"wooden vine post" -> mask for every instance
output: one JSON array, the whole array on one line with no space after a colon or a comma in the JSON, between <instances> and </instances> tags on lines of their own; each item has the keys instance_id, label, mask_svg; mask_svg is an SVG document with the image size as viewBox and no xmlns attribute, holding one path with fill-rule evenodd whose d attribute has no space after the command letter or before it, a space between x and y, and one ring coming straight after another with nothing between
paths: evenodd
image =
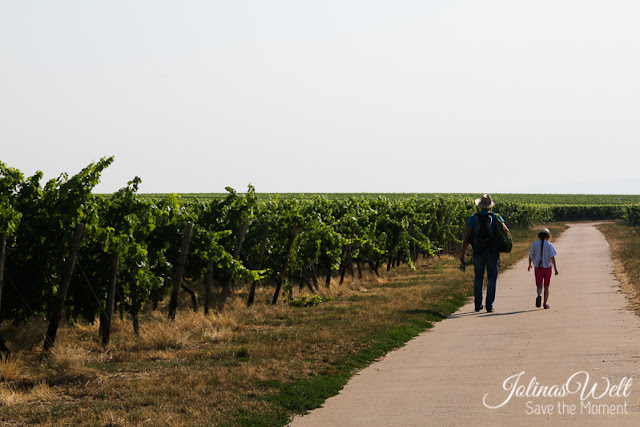
<instances>
[{"instance_id":1,"label":"wooden vine post","mask_svg":"<svg viewBox=\"0 0 640 427\"><path fill-rule=\"evenodd\" d=\"M175 320L175 315L177 310L179 294L181 287L186 262L193 231L193 222L188 222L185 228L181 247L177 262L176 268L174 272L173 283L168 316L171 321Z\"/></svg>"},{"instance_id":2,"label":"wooden vine post","mask_svg":"<svg viewBox=\"0 0 640 427\"><path fill-rule=\"evenodd\" d=\"M347 268L349 268L352 276L353 276L353 270L352 259L351 255L353 242L357 225L354 225L352 229L348 247L344 262L341 268L341 275L339 284L342 285Z\"/></svg>"},{"instance_id":3,"label":"wooden vine post","mask_svg":"<svg viewBox=\"0 0 640 427\"><path fill-rule=\"evenodd\" d=\"M274 305L276 304L281 290L282 284L288 268L289 259L294 246L295 241L298 231L298 227L297 225L293 227L292 236L288 251L286 255L284 265L282 269L281 273L278 278L276 286L276 290L273 297L272 304Z\"/></svg>"},{"instance_id":4,"label":"wooden vine post","mask_svg":"<svg viewBox=\"0 0 640 427\"><path fill-rule=\"evenodd\" d=\"M1 308L1 303L3 287L4 277L4 267L6 252L6 233L0 233L0 310ZM4 353L5 355L9 355L9 350L6 345L2 336L0 334L0 352ZM2 321L2 316L0 311L0 324Z\"/></svg>"},{"instance_id":5,"label":"wooden vine post","mask_svg":"<svg viewBox=\"0 0 640 427\"><path fill-rule=\"evenodd\" d=\"M246 219L242 224L235 242L233 253L232 255L235 260L238 260L241 252L243 243L245 238L249 223ZM222 293L218 306L218 312L223 312L226 302L226 301L229 296L231 291L232 279L233 278L229 277L226 282L224 287Z\"/></svg>"},{"instance_id":6,"label":"wooden vine post","mask_svg":"<svg viewBox=\"0 0 640 427\"><path fill-rule=\"evenodd\" d=\"M257 267L256 269L259 270L262 268L262 265L266 248L266 245L269 232L269 227L267 226L264 231L262 237L259 253ZM250 307L253 303L255 298L255 294L257 283L256 281L253 281L251 285L250 291L247 303L247 307Z\"/></svg>"},{"instance_id":7,"label":"wooden vine post","mask_svg":"<svg viewBox=\"0 0 640 427\"><path fill-rule=\"evenodd\" d=\"M45 338L43 350L43 356L47 354L50 348L54 346L56 336L63 310L69 285L71 281L76 262L77 254L84 227L84 223L78 223L75 227L72 241L70 247L67 263L62 282L55 299L53 303L49 325Z\"/></svg>"},{"instance_id":8,"label":"wooden vine post","mask_svg":"<svg viewBox=\"0 0 640 427\"><path fill-rule=\"evenodd\" d=\"M2 293L3 289L4 277L4 266L6 254L6 240L7 236L6 233L0 233L0 306L1 308Z\"/></svg>"},{"instance_id":9,"label":"wooden vine post","mask_svg":"<svg viewBox=\"0 0 640 427\"><path fill-rule=\"evenodd\" d=\"M137 313L132 315L132 324L135 336L140 336L139 321L139 317ZM127 271L129 280L132 289L138 288L137 280L135 278L131 273L131 271ZM132 304L137 307L138 301L138 297L135 293L132 299Z\"/></svg>"},{"instance_id":10,"label":"wooden vine post","mask_svg":"<svg viewBox=\"0 0 640 427\"><path fill-rule=\"evenodd\" d=\"M192 289L183 284L181 284L181 289L182 289L190 295L192 303L193 311L196 312L198 307L197 304L197 297L195 291Z\"/></svg>"},{"instance_id":11,"label":"wooden vine post","mask_svg":"<svg viewBox=\"0 0 640 427\"><path fill-rule=\"evenodd\" d=\"M208 260L207 266L207 270L205 278L205 291L204 312L206 316L210 309L209 305L211 297L212 290L213 284L213 278L214 258Z\"/></svg>"},{"instance_id":12,"label":"wooden vine post","mask_svg":"<svg viewBox=\"0 0 640 427\"><path fill-rule=\"evenodd\" d=\"M100 330L100 334L102 338L102 343L105 347L109 343L115 299L115 293L118 274L119 254L115 250L110 256L110 269L111 273L109 279L109 284L107 294L106 306L104 311L101 315Z\"/></svg>"}]
</instances>

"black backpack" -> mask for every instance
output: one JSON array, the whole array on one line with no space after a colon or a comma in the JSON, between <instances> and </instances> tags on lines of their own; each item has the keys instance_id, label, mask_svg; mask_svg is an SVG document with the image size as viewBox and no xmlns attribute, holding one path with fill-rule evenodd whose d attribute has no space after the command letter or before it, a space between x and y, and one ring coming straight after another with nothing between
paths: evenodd
<instances>
[{"instance_id":1,"label":"black backpack","mask_svg":"<svg viewBox=\"0 0 640 427\"><path fill-rule=\"evenodd\" d=\"M496 228L493 223L495 219L493 213L490 213L486 215L476 215L476 223L474 231L474 237L473 244L479 246L490 246L494 243L495 229Z\"/></svg>"}]
</instances>

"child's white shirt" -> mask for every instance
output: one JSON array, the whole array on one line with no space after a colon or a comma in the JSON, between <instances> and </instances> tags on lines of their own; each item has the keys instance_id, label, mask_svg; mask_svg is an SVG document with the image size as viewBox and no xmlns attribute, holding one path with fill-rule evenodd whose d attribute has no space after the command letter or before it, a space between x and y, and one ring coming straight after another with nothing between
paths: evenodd
<instances>
[{"instance_id":1,"label":"child's white shirt","mask_svg":"<svg viewBox=\"0 0 640 427\"><path fill-rule=\"evenodd\" d=\"M546 240L543 240L542 255L542 267L547 268L551 267L551 258L557 255L557 252L553 244ZM541 246L540 239L532 244L529 254L529 256L532 260L532 264L535 268L540 266L541 252Z\"/></svg>"}]
</instances>

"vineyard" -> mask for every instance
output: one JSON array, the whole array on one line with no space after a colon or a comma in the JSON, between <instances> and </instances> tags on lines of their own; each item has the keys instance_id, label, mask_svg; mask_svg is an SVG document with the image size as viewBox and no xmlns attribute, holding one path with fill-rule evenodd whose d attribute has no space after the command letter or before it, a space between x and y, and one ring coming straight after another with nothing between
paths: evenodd
<instances>
[{"instance_id":1,"label":"vineyard","mask_svg":"<svg viewBox=\"0 0 640 427\"><path fill-rule=\"evenodd\" d=\"M168 318L175 318L180 290L190 293L194 311L201 300L205 312L222 312L232 291L241 285L251 289L247 305L253 304L256 286L273 288L272 304L276 304L282 295L293 302L295 286L316 295L334 279L342 283L346 274L361 276L364 268L379 275L381 267L388 270L401 264L412 265L418 257L428 257L453 247L459 242L466 218L476 210L470 195L446 196L428 195L390 198L379 195L352 195L330 199L322 195L302 197L259 197L252 185L244 195L229 188L223 197L211 197L205 201L169 196L154 198L137 194L140 178L135 178L126 187L107 197L96 196L92 192L103 170L112 163L113 158L105 158L71 177L65 175L41 185L42 174L26 178L17 170L0 163L0 231L2 235L2 262L0 266L1 320L26 323L31 317L46 317L51 321L45 342L45 349L54 344L57 325L63 312L67 320L82 319L91 322L99 318L102 341L108 343L112 313L126 314L133 319L135 333L139 333L138 315L146 303L156 307L164 298L170 298ZM532 203L515 202L515 194L499 201L496 211L502 214L511 229L551 220L611 219L624 217L636 225L639 219L637 205L620 204L621 196L609 196L615 204L570 204L577 196L554 197L549 205L539 203L543 197L531 197ZM191 282L204 282L205 295L198 295L184 283L186 278Z\"/></svg>"},{"instance_id":2,"label":"vineyard","mask_svg":"<svg viewBox=\"0 0 640 427\"><path fill-rule=\"evenodd\" d=\"M110 343L114 318L129 319L132 334L138 337L145 326L140 314L162 309L168 325L189 310L216 317L224 313L230 302L242 295L248 311L258 306L313 306L321 303L330 286L339 288L348 277L383 276L398 267L413 269L415 262L458 250L466 219L476 210L472 195L344 195L337 197L318 195L282 197L257 193L251 185L244 194L229 188L225 194L212 197L181 197L174 195L139 195L139 177L112 195L93 194L101 174L114 160L106 157L73 176L65 175L42 184L42 173L29 177L0 162L0 321L21 327L36 319L46 321L41 350L44 361L55 347L60 323L98 324L99 342L106 348ZM513 230L555 220L625 219L633 225L640 224L640 210L633 196L616 196L603 203L579 203L569 195L562 204L559 199L497 196L496 210ZM0 338L1 351L10 355L13 342Z\"/></svg>"},{"instance_id":3,"label":"vineyard","mask_svg":"<svg viewBox=\"0 0 640 427\"><path fill-rule=\"evenodd\" d=\"M528 194L492 193L494 197L502 202L509 202L527 204L540 204L553 206L558 205L573 205L577 206L592 205L612 206L617 205L629 205L640 204L640 195L625 195L567 194ZM475 193L306 193L257 193L258 200L267 200L276 197L290 199L311 199L319 196L334 200L353 198L376 198L380 197L393 200L410 198L429 199L439 198L474 199L479 195ZM182 193L179 197L183 200L199 200L204 201L214 199L221 199L227 196L223 193ZM142 197L154 199L172 198L172 194L162 193L141 194Z\"/></svg>"}]
</instances>

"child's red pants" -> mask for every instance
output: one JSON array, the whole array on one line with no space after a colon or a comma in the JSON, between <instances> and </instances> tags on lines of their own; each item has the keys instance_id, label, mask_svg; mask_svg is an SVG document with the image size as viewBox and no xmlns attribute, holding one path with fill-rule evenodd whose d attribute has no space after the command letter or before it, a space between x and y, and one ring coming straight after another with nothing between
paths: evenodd
<instances>
[{"instance_id":1,"label":"child's red pants","mask_svg":"<svg viewBox=\"0 0 640 427\"><path fill-rule=\"evenodd\" d=\"M536 284L537 287L543 286L548 287L550 283L550 281L552 274L552 268L551 266L547 268L541 267L535 267L534 271Z\"/></svg>"}]
</instances>

